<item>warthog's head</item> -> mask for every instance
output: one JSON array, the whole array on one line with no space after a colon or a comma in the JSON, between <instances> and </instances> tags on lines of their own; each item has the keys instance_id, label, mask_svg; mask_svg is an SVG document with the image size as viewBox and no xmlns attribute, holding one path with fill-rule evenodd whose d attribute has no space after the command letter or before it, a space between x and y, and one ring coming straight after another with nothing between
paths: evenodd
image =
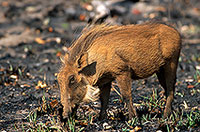
<instances>
[{"instance_id":1,"label":"warthog's head","mask_svg":"<svg viewBox=\"0 0 200 132\"><path fill-rule=\"evenodd\" d=\"M69 114L74 113L74 108L76 108L76 106L82 102L94 101L94 100L98 99L98 97L99 89L97 88L92 87L88 80L89 77L95 74L96 70L95 71L96 66L96 62L94 62L91 64L87 64L87 54L82 55L75 61L70 61L69 56L67 53L62 61L63 62L63 66L60 70L59 74L58 75L58 81L60 88L61 98L61 102L63 106L63 111L62 116L65 118L67 118Z\"/></svg>"}]
</instances>

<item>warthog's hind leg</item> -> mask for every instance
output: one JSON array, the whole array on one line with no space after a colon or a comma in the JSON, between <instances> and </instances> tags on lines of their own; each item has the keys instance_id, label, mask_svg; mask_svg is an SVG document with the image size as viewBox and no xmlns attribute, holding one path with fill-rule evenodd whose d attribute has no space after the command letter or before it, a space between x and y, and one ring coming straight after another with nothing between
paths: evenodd
<instances>
[{"instance_id":1,"label":"warthog's hind leg","mask_svg":"<svg viewBox=\"0 0 200 132\"><path fill-rule=\"evenodd\" d=\"M164 116L165 118L169 116L171 112L171 108L172 102L174 98L175 85L176 81L176 73L177 65L177 61L174 57L172 60L162 67L161 67L159 72L157 72L157 76L159 81L161 85L165 90L166 99L167 99L165 108L164 112Z\"/></svg>"}]
</instances>

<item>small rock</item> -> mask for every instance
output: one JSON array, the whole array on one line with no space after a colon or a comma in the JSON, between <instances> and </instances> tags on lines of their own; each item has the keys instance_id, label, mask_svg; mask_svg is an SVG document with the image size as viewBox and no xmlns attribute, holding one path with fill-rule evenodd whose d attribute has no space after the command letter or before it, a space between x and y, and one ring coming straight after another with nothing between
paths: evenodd
<instances>
[{"instance_id":1,"label":"small rock","mask_svg":"<svg viewBox=\"0 0 200 132\"><path fill-rule=\"evenodd\" d=\"M191 78L188 78L184 80L187 82L193 82L195 80Z\"/></svg>"},{"instance_id":2,"label":"small rock","mask_svg":"<svg viewBox=\"0 0 200 132\"><path fill-rule=\"evenodd\" d=\"M196 69L199 70L200 70L200 66L196 66Z\"/></svg>"}]
</instances>

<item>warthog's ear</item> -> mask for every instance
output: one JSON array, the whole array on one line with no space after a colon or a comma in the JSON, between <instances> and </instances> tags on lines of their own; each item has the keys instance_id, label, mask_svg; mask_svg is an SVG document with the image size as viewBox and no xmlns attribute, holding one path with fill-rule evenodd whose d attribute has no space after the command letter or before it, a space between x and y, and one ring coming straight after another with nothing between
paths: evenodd
<instances>
[{"instance_id":1,"label":"warthog's ear","mask_svg":"<svg viewBox=\"0 0 200 132\"><path fill-rule=\"evenodd\" d=\"M96 66L97 62L94 62L82 68L79 72L80 73L81 73L87 76L91 76L95 74L96 72Z\"/></svg>"},{"instance_id":2,"label":"warthog's ear","mask_svg":"<svg viewBox=\"0 0 200 132\"><path fill-rule=\"evenodd\" d=\"M85 54L82 54L79 58L77 62L78 64L78 68L82 69L84 67L88 65L88 53L83 53Z\"/></svg>"},{"instance_id":3,"label":"warthog's ear","mask_svg":"<svg viewBox=\"0 0 200 132\"><path fill-rule=\"evenodd\" d=\"M96 72L96 62L94 62L90 64L88 64L88 53L83 53L85 54L82 54L78 60L78 63L79 73L81 73L87 76L90 76L95 74Z\"/></svg>"}]
</instances>

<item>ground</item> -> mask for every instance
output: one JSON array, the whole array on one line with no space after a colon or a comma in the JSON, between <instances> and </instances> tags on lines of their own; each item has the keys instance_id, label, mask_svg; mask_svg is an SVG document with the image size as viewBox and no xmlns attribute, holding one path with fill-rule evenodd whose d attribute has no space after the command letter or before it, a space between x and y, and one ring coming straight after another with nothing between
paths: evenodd
<instances>
[{"instance_id":1,"label":"ground","mask_svg":"<svg viewBox=\"0 0 200 132\"><path fill-rule=\"evenodd\" d=\"M0 100L0 130L3 131L133 131L196 131L200 131L200 48L200 2L197 0L190 0L181 1L177 0L171 1L154 1L144 2L135 0L114 2L108 1L78 0L72 1L58 0L54 1L44 0L22 0L18 1L8 0L0 0ZM108 111L108 118L101 122L96 118L98 117L100 102L98 101L87 104L82 104L77 113L77 119L70 118L64 126L57 116L57 111L60 105L60 95L56 76L61 66L60 56L64 54L73 41L78 37L83 27L87 25L87 21L92 19L96 20L105 16L105 21L114 24L136 24L153 19L158 21L162 21L175 27L182 34L182 47L177 74L177 80L175 94L175 99L173 105L173 114L167 119L162 119L162 112L165 101L163 90L159 84L155 75L147 79L134 81L132 91L134 102L138 109L139 117L131 120L127 120L127 110L121 102L120 93L116 83L114 81Z\"/></svg>"}]
</instances>

